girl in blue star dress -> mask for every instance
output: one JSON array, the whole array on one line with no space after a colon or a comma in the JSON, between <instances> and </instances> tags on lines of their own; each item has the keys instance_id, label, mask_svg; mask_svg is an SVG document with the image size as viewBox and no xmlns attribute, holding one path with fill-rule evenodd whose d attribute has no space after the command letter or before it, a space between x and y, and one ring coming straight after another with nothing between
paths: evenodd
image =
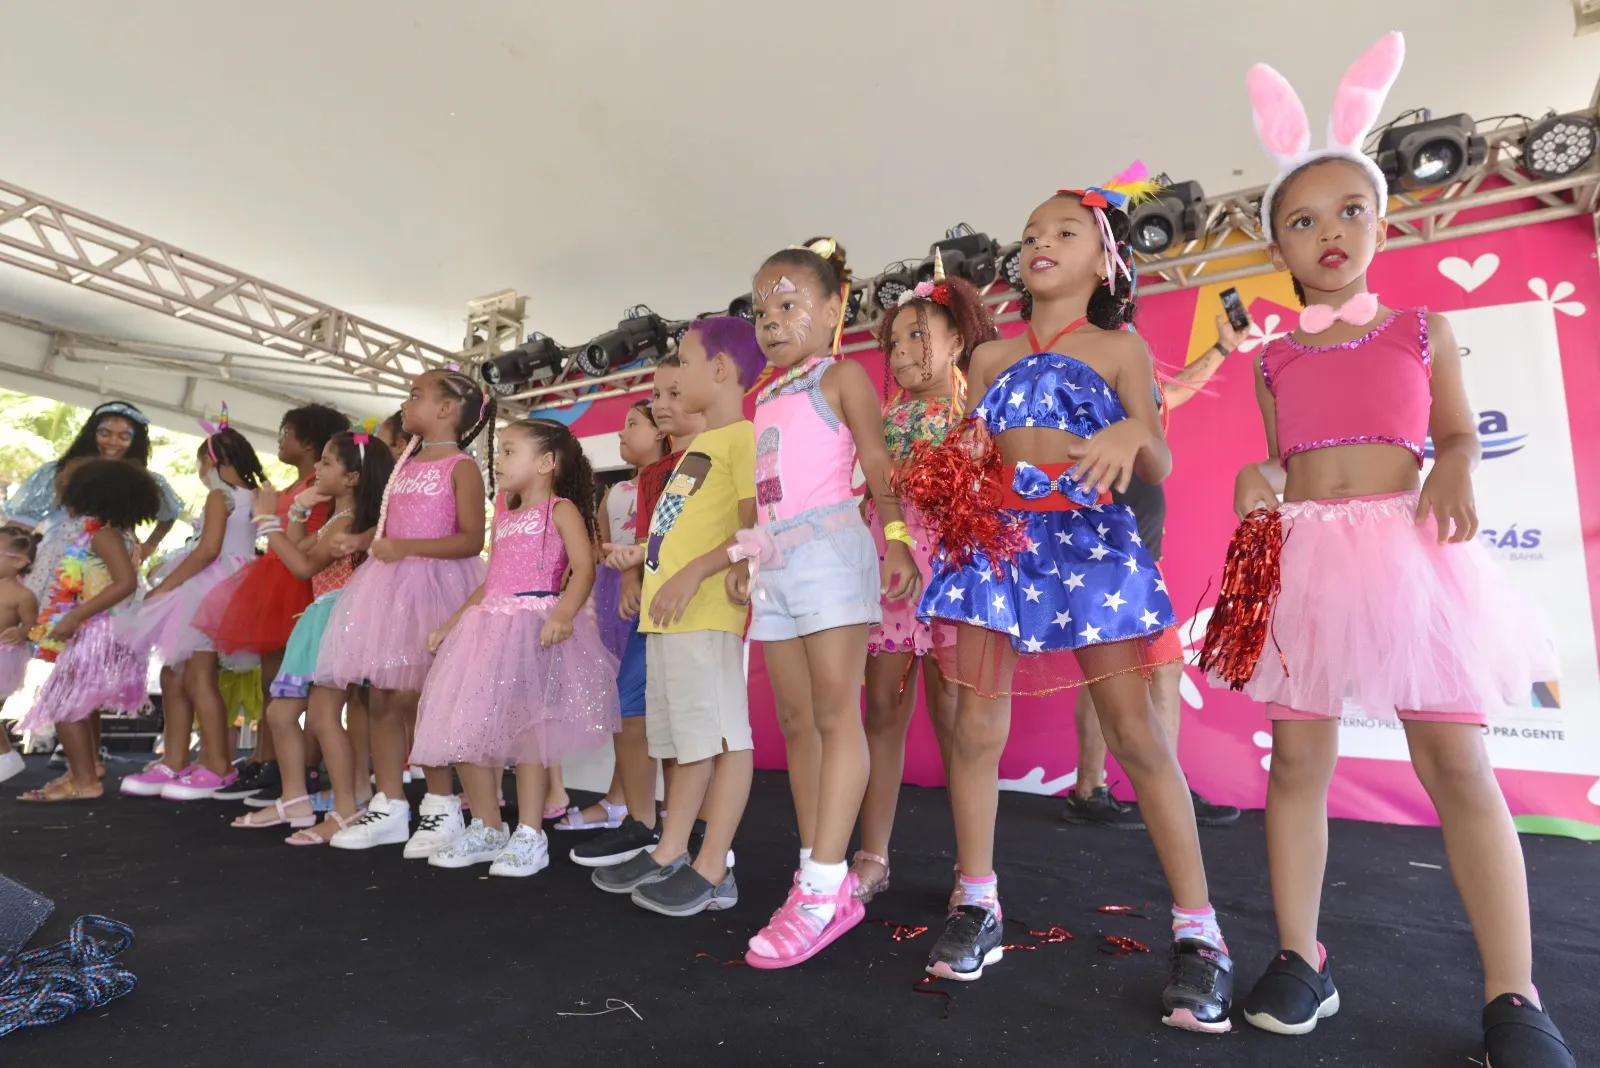
<instances>
[{"instance_id":1,"label":"girl in blue star dress","mask_svg":"<svg viewBox=\"0 0 1600 1068\"><path fill-rule=\"evenodd\" d=\"M972 355L968 395L977 399L960 437L915 454L902 492L939 534L939 550L919 613L936 630L935 651L946 677L961 684L948 775L957 839L958 883L945 929L932 950L927 971L946 978L975 980L1004 954L993 852L1000 757L1008 736L1011 694L1038 695L1089 684L1110 750L1131 780L1176 901L1170 973L1163 999L1166 1024L1206 1032L1227 1031L1232 970L1210 901L1190 798L1175 752L1147 698L1147 679L1156 662L1155 639L1176 621L1166 588L1126 506L1111 504L1110 489L1124 490L1133 474L1154 485L1172 468L1153 397L1153 362L1143 341L1127 327L1134 311L1128 197L1153 189L1137 165L1109 188L1062 191L1033 211L1022 241L1022 274L1033 308L1026 336L982 344Z\"/></svg>"}]
</instances>

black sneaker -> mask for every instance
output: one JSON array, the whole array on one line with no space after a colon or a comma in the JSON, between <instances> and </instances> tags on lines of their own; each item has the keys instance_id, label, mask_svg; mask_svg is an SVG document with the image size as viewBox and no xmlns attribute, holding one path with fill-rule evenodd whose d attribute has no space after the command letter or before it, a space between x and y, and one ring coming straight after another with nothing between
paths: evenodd
<instances>
[{"instance_id":1,"label":"black sneaker","mask_svg":"<svg viewBox=\"0 0 1600 1068\"><path fill-rule=\"evenodd\" d=\"M659 842L660 828L646 828L643 824L629 816L618 826L572 848L569 855L573 862L581 866L593 868L609 867L627 862Z\"/></svg>"},{"instance_id":2,"label":"black sneaker","mask_svg":"<svg viewBox=\"0 0 1600 1068\"><path fill-rule=\"evenodd\" d=\"M1196 822L1200 826L1212 827L1229 825L1238 821L1241 816L1241 810L1233 806L1214 804L1191 789L1191 795Z\"/></svg>"},{"instance_id":3,"label":"black sneaker","mask_svg":"<svg viewBox=\"0 0 1600 1068\"><path fill-rule=\"evenodd\" d=\"M1575 1068L1576 1062L1562 1036L1547 1014L1522 995L1508 993L1498 997L1485 1006L1483 1013L1485 1051L1485 1068Z\"/></svg>"},{"instance_id":4,"label":"black sneaker","mask_svg":"<svg viewBox=\"0 0 1600 1068\"><path fill-rule=\"evenodd\" d=\"M212 796L222 800L235 800L254 796L270 786L278 786L281 792L281 781L276 761L265 762L251 761L239 769L238 779L232 784L216 791Z\"/></svg>"},{"instance_id":5,"label":"black sneaker","mask_svg":"<svg viewBox=\"0 0 1600 1068\"><path fill-rule=\"evenodd\" d=\"M936 977L961 981L972 981L981 978L986 967L999 961L1003 956L1001 923L994 912L977 905L958 905L950 912L944 928L932 949L925 969L928 974Z\"/></svg>"},{"instance_id":6,"label":"black sneaker","mask_svg":"<svg viewBox=\"0 0 1600 1068\"><path fill-rule=\"evenodd\" d=\"M1228 954L1207 942L1183 937L1175 941L1172 946L1168 982L1163 992L1163 1022L1172 1027L1206 1033L1226 1033L1232 1028L1229 1016L1233 987L1233 966Z\"/></svg>"},{"instance_id":7,"label":"black sneaker","mask_svg":"<svg viewBox=\"0 0 1600 1068\"><path fill-rule=\"evenodd\" d=\"M1340 1002L1327 961L1319 974L1300 954L1287 950L1281 950L1251 990L1244 1007L1244 1018L1253 1026L1270 1032L1287 1035L1304 1035L1315 1029L1319 1020L1333 1015L1339 1011Z\"/></svg>"},{"instance_id":8,"label":"black sneaker","mask_svg":"<svg viewBox=\"0 0 1600 1068\"><path fill-rule=\"evenodd\" d=\"M1145 830L1145 825L1137 807L1120 801L1113 797L1107 787L1102 786L1094 789L1087 799L1080 797L1075 790L1068 795L1062 817L1067 822L1078 824L1088 824L1127 830Z\"/></svg>"}]
</instances>

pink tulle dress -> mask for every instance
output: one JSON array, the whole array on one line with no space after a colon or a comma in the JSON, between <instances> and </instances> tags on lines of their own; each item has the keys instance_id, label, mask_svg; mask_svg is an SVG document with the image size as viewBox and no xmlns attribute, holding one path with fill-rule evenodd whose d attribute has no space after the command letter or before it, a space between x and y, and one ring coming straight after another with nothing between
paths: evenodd
<instances>
[{"instance_id":1,"label":"pink tulle dress","mask_svg":"<svg viewBox=\"0 0 1600 1068\"><path fill-rule=\"evenodd\" d=\"M483 560L476 556L468 558L407 557L391 564L370 557L358 567L341 594L328 621L316 665L315 684L336 687L369 682L375 688L420 693L434 658L427 648L428 634L448 620L476 590L483 578ZM453 475L455 464L472 461L465 453L430 461L409 460L391 474L384 525L376 536L398 539L434 539L459 533Z\"/></svg>"},{"instance_id":2,"label":"pink tulle dress","mask_svg":"<svg viewBox=\"0 0 1600 1068\"><path fill-rule=\"evenodd\" d=\"M252 520L253 490L230 486L225 489L228 509L220 552L211 563L177 587L154 598L133 603L113 613L113 622L120 638L135 649L152 651L164 665L171 666L186 662L194 652L214 650L211 638L193 625L201 605L209 593L255 559L255 530ZM152 578L157 583L170 573L193 551L193 547L171 558Z\"/></svg>"},{"instance_id":3,"label":"pink tulle dress","mask_svg":"<svg viewBox=\"0 0 1600 1068\"><path fill-rule=\"evenodd\" d=\"M552 766L567 756L600 747L620 726L616 675L619 661L604 646L592 611L579 611L568 639L545 649L540 642L541 629L556 606L569 564L563 541L550 520L557 499L512 512L497 501L493 543L483 601L469 610L445 640L422 695L412 757L422 765L543 763Z\"/></svg>"},{"instance_id":4,"label":"pink tulle dress","mask_svg":"<svg viewBox=\"0 0 1600 1068\"><path fill-rule=\"evenodd\" d=\"M1548 623L1479 542L1440 544L1434 516L1417 525L1418 491L1411 491L1372 496L1289 502L1282 505L1281 590L1273 607L1267 643L1245 693L1266 705L1272 719L1334 718L1349 712L1377 719L1420 719L1483 723L1516 718L1531 711L1536 684L1556 680L1558 665ZM1423 464L1429 419L1431 358L1426 309L1395 311L1363 337L1345 344L1314 346L1284 336L1263 351L1263 375L1276 400L1278 439L1284 461L1302 452L1344 444L1375 443L1406 448Z\"/></svg>"}]
</instances>

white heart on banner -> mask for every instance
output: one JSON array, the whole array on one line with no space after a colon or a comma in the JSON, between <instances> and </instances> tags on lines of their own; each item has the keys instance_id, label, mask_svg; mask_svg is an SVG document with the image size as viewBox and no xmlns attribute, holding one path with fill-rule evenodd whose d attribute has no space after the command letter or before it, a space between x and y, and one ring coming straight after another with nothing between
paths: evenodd
<instances>
[{"instance_id":1,"label":"white heart on banner","mask_svg":"<svg viewBox=\"0 0 1600 1068\"><path fill-rule=\"evenodd\" d=\"M1438 269L1443 276L1459 285L1466 292L1472 292L1489 280L1496 272L1500 264L1498 255L1488 252L1470 263L1461 257L1446 257L1439 262Z\"/></svg>"}]
</instances>

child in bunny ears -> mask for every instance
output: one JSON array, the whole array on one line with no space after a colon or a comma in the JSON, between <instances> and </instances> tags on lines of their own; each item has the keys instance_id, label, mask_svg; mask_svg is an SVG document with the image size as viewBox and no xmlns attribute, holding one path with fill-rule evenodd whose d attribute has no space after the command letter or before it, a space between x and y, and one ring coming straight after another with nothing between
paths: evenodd
<instances>
[{"instance_id":1,"label":"child in bunny ears","mask_svg":"<svg viewBox=\"0 0 1600 1068\"><path fill-rule=\"evenodd\" d=\"M1439 812L1446 849L1484 963L1486 1064L1499 1068L1574 1064L1533 985L1528 893L1518 837L1485 750L1484 724L1527 703L1534 682L1554 677L1553 647L1478 542L1471 477L1480 449L1448 320L1423 308L1387 309L1367 287L1367 270L1384 243L1387 190L1382 172L1359 150L1404 59L1402 37L1395 32L1371 47L1346 73L1333 107L1328 148L1310 152L1307 116L1290 85L1268 66L1253 67L1248 81L1258 134L1281 170L1262 197L1261 224L1275 266L1289 271L1305 306L1297 330L1265 347L1258 362L1257 387L1270 459L1239 472L1234 505L1245 522L1230 554L1230 573L1249 558L1278 558L1282 583L1264 623L1251 634L1236 597L1218 604L1202 658L1216 684L1230 683L1266 705L1274 736L1267 813L1268 853L1281 949L1246 999L1245 1019L1269 1032L1305 1034L1340 1007L1317 926L1327 852L1327 792L1337 758L1339 721L1347 700L1359 703L1367 715L1397 717L1405 730L1415 770ZM1432 437L1434 464L1423 480L1424 440ZM1273 481L1287 477L1281 507Z\"/></svg>"}]
</instances>

